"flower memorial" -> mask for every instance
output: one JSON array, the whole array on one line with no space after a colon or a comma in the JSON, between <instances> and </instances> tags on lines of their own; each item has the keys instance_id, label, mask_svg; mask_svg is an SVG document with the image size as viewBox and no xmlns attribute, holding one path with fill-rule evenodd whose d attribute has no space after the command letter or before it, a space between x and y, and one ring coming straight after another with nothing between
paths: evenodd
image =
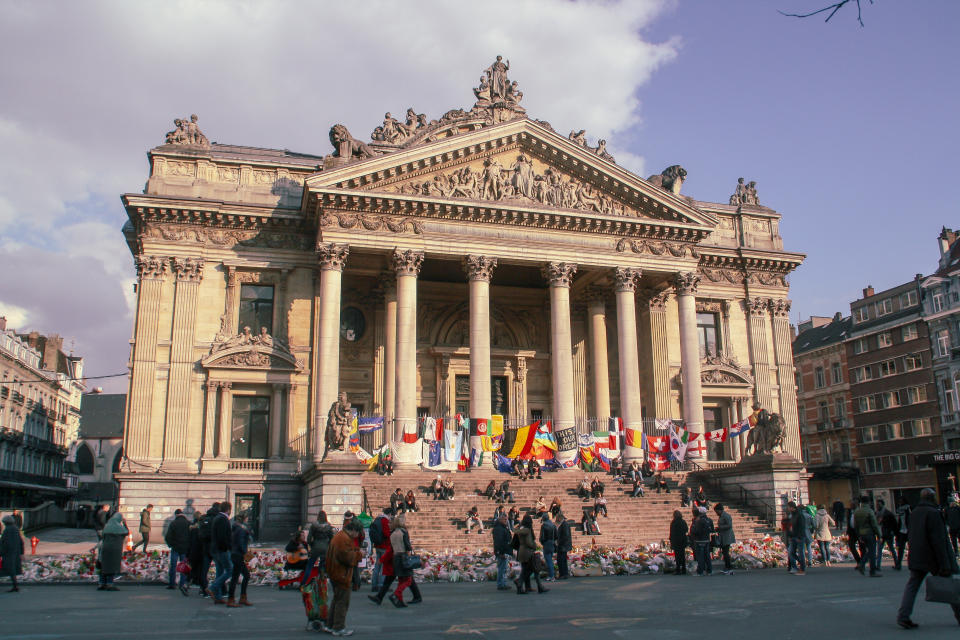
<instances>
[{"instance_id":1,"label":"flower memorial","mask_svg":"<svg viewBox=\"0 0 960 640\"><path fill-rule=\"evenodd\" d=\"M596 546L576 548L569 554L569 565L574 576L627 575L658 574L675 570L674 552L660 543L652 543L633 548ZM422 552L423 567L415 571L418 582L482 582L496 580L496 559L490 550L450 551L440 553ZM35 557L25 562L23 579L27 582L95 582L97 578L93 555L89 553ZM735 543L730 549L735 569L746 570L786 567L785 547L780 537L766 536L762 538ZM165 551L152 551L148 553L126 552L123 557L123 577L125 581L148 583L166 583L170 555ZM296 577L299 572L284 571L285 553L278 550L257 550L248 565L251 574L250 583L256 585L273 585L284 579ZM830 548L834 561L848 561L852 559L844 539L835 539ZM510 564L511 578L519 574L519 564L513 559ZM362 571L362 582L370 582L370 567ZM820 560L819 551L814 544L814 560ZM687 564L692 565L692 554L687 550Z\"/></svg>"}]
</instances>

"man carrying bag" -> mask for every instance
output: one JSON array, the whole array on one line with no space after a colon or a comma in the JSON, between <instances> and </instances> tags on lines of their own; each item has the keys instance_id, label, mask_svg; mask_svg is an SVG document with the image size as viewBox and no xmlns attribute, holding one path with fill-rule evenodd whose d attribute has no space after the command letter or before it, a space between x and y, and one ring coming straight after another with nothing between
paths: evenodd
<instances>
[{"instance_id":1,"label":"man carrying bag","mask_svg":"<svg viewBox=\"0 0 960 640\"><path fill-rule=\"evenodd\" d=\"M905 629L912 629L919 626L910 619L918 590L925 577L930 574L927 585L927 600L931 599L935 592L946 591L945 595L937 597L937 601L948 601L951 589L953 593L953 600L950 604L956 619L960 624L960 602L957 598L960 582L950 578L956 567L950 556L945 526L935 503L936 495L932 489L927 488L922 491L920 501L911 514L908 533L908 566L910 577L905 587L897 617L897 624ZM933 581L935 589L930 589Z\"/></svg>"}]
</instances>

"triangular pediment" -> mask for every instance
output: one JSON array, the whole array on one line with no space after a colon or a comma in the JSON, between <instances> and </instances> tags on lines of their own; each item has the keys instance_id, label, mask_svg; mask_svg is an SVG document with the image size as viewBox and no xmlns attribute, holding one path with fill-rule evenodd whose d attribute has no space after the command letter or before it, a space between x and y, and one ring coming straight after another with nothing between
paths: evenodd
<instances>
[{"instance_id":1,"label":"triangular pediment","mask_svg":"<svg viewBox=\"0 0 960 640\"><path fill-rule=\"evenodd\" d=\"M324 195L339 194L346 199L375 196L379 199L447 203L457 206L474 204L529 211L568 211L591 217L649 221L688 229L692 238L706 235L719 224L714 216L695 207L684 197L655 185L597 154L594 149L580 145L527 118L521 118L461 133L406 149L332 166L306 180L305 208Z\"/></svg>"}]
</instances>

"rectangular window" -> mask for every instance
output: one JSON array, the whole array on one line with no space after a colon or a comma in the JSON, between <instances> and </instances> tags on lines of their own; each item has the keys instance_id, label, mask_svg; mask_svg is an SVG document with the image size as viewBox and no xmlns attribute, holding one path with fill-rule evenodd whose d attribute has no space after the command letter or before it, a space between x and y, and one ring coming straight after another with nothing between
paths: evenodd
<instances>
[{"instance_id":1,"label":"rectangular window","mask_svg":"<svg viewBox=\"0 0 960 640\"><path fill-rule=\"evenodd\" d=\"M916 419L912 421L913 433L914 437L927 436L931 435L932 433L930 421L927 417L920 419Z\"/></svg>"},{"instance_id":2,"label":"rectangular window","mask_svg":"<svg viewBox=\"0 0 960 640\"><path fill-rule=\"evenodd\" d=\"M858 323L864 322L869 319L868 306L864 306L853 310L853 319L855 324Z\"/></svg>"},{"instance_id":3,"label":"rectangular window","mask_svg":"<svg viewBox=\"0 0 960 640\"><path fill-rule=\"evenodd\" d=\"M855 354L859 354L863 353L867 351L867 342L865 338L861 338L853 342L853 350Z\"/></svg>"},{"instance_id":4,"label":"rectangular window","mask_svg":"<svg viewBox=\"0 0 960 640\"><path fill-rule=\"evenodd\" d=\"M917 355L908 355L903 358L903 370L907 372L915 370L922 368L922 361L921 356Z\"/></svg>"},{"instance_id":5,"label":"rectangular window","mask_svg":"<svg viewBox=\"0 0 960 640\"><path fill-rule=\"evenodd\" d=\"M944 306L944 297L942 293L938 292L933 294L932 299L932 309L933 313L937 313L943 310Z\"/></svg>"},{"instance_id":6,"label":"rectangular window","mask_svg":"<svg viewBox=\"0 0 960 640\"><path fill-rule=\"evenodd\" d=\"M830 417L829 412L829 407L826 401L821 401L819 404L819 420L825 423L829 422Z\"/></svg>"},{"instance_id":7,"label":"rectangular window","mask_svg":"<svg viewBox=\"0 0 960 640\"><path fill-rule=\"evenodd\" d=\"M908 471L907 455L894 455L889 457L890 465L890 471L893 472Z\"/></svg>"},{"instance_id":8,"label":"rectangular window","mask_svg":"<svg viewBox=\"0 0 960 640\"><path fill-rule=\"evenodd\" d=\"M940 357L949 355L950 347L950 339L949 330L945 329L942 329L937 332L937 337L936 341L937 345L938 354Z\"/></svg>"},{"instance_id":9,"label":"rectangular window","mask_svg":"<svg viewBox=\"0 0 960 640\"><path fill-rule=\"evenodd\" d=\"M701 355L719 355L721 347L720 338L719 313L701 312L697 314L697 323L699 342L699 346Z\"/></svg>"},{"instance_id":10,"label":"rectangular window","mask_svg":"<svg viewBox=\"0 0 960 640\"><path fill-rule=\"evenodd\" d=\"M877 317L878 317L892 313L893 309L892 299L889 298L884 300L880 301L875 304L875 308Z\"/></svg>"},{"instance_id":11,"label":"rectangular window","mask_svg":"<svg viewBox=\"0 0 960 640\"><path fill-rule=\"evenodd\" d=\"M850 444L846 437L842 437L840 441L840 453L842 462L851 462L851 457Z\"/></svg>"},{"instance_id":12,"label":"rectangular window","mask_svg":"<svg viewBox=\"0 0 960 640\"><path fill-rule=\"evenodd\" d=\"M879 363L879 377L883 377L897 374L896 373L896 360L887 360Z\"/></svg>"},{"instance_id":13,"label":"rectangular window","mask_svg":"<svg viewBox=\"0 0 960 640\"><path fill-rule=\"evenodd\" d=\"M230 454L231 458L268 458L268 453L270 398L265 396L234 396L233 401L233 409Z\"/></svg>"},{"instance_id":14,"label":"rectangular window","mask_svg":"<svg viewBox=\"0 0 960 640\"><path fill-rule=\"evenodd\" d=\"M859 397L855 399L855 405L859 413L865 412L869 410L868 406L867 397Z\"/></svg>"},{"instance_id":15,"label":"rectangular window","mask_svg":"<svg viewBox=\"0 0 960 640\"><path fill-rule=\"evenodd\" d=\"M890 347L893 343L892 336L892 332L884 332L877 335L878 348Z\"/></svg>"},{"instance_id":16,"label":"rectangular window","mask_svg":"<svg viewBox=\"0 0 960 640\"><path fill-rule=\"evenodd\" d=\"M916 324L910 324L902 327L901 331L902 341L904 342L918 338L918 330Z\"/></svg>"},{"instance_id":17,"label":"rectangular window","mask_svg":"<svg viewBox=\"0 0 960 640\"><path fill-rule=\"evenodd\" d=\"M255 335L260 333L261 328L266 328L268 334L273 334L272 324L273 316L274 288L270 286L241 284L240 296L238 328L241 332L248 326Z\"/></svg>"},{"instance_id":18,"label":"rectangular window","mask_svg":"<svg viewBox=\"0 0 960 640\"><path fill-rule=\"evenodd\" d=\"M883 473L882 458L877 457L875 458L864 458L865 468L865 473L870 474Z\"/></svg>"},{"instance_id":19,"label":"rectangular window","mask_svg":"<svg viewBox=\"0 0 960 640\"><path fill-rule=\"evenodd\" d=\"M909 291L904 293L900 297L900 308L904 309L908 307L916 305L918 300L917 293L916 291Z\"/></svg>"},{"instance_id":20,"label":"rectangular window","mask_svg":"<svg viewBox=\"0 0 960 640\"><path fill-rule=\"evenodd\" d=\"M841 397L835 398L835 416L838 418L842 418L845 414L845 399Z\"/></svg>"},{"instance_id":21,"label":"rectangular window","mask_svg":"<svg viewBox=\"0 0 960 640\"><path fill-rule=\"evenodd\" d=\"M952 383L949 378L944 378L940 380L941 388L944 400L944 408L946 413L953 413L956 409L956 404L955 391Z\"/></svg>"},{"instance_id":22,"label":"rectangular window","mask_svg":"<svg viewBox=\"0 0 960 640\"><path fill-rule=\"evenodd\" d=\"M831 365L832 383L835 384L841 384L843 381L842 373L842 369L840 363L834 363Z\"/></svg>"},{"instance_id":23,"label":"rectangular window","mask_svg":"<svg viewBox=\"0 0 960 640\"><path fill-rule=\"evenodd\" d=\"M815 388L821 388L825 386L825 375L823 367L815 367Z\"/></svg>"}]
</instances>

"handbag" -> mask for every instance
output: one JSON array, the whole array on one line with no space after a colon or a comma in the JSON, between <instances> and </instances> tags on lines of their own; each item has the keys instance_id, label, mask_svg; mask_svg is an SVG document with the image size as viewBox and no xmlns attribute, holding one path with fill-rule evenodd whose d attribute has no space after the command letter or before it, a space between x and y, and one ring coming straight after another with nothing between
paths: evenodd
<instances>
[{"instance_id":1,"label":"handbag","mask_svg":"<svg viewBox=\"0 0 960 640\"><path fill-rule=\"evenodd\" d=\"M533 570L538 573L545 572L547 571L546 563L541 553L538 552L533 555L532 562Z\"/></svg>"},{"instance_id":2,"label":"handbag","mask_svg":"<svg viewBox=\"0 0 960 640\"><path fill-rule=\"evenodd\" d=\"M409 570L413 570L418 569L422 567L422 560L420 556L415 554L407 553L403 555L402 561L402 565L404 569Z\"/></svg>"},{"instance_id":3,"label":"handbag","mask_svg":"<svg viewBox=\"0 0 960 640\"><path fill-rule=\"evenodd\" d=\"M949 577L936 576L931 574L926 579L926 600L932 602L937 602L955 605L960 605L960 580Z\"/></svg>"},{"instance_id":4,"label":"handbag","mask_svg":"<svg viewBox=\"0 0 960 640\"><path fill-rule=\"evenodd\" d=\"M176 566L176 572L180 574L191 574L191 567L189 563L185 560L179 560Z\"/></svg>"}]
</instances>

